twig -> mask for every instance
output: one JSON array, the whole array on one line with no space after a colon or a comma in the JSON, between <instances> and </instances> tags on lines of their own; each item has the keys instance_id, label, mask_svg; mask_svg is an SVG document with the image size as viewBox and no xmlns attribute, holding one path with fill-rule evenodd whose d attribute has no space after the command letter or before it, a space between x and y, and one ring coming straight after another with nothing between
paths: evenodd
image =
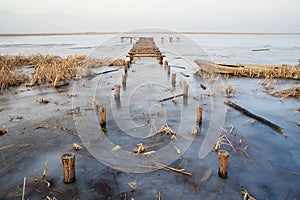
<instances>
[{"instance_id":1,"label":"twig","mask_svg":"<svg viewBox=\"0 0 300 200\"><path fill-rule=\"evenodd\" d=\"M13 145L15 144L11 144L6 146L0 147L0 151L1 150L15 146Z\"/></svg>"},{"instance_id":2,"label":"twig","mask_svg":"<svg viewBox=\"0 0 300 200\"><path fill-rule=\"evenodd\" d=\"M259 116L252 113L246 109L241 107L238 105L227 99L225 99L224 102L228 105L232 107L246 115L251 117L269 126L275 130L281 132L279 133L283 133L284 130L285 129ZM288 136L284 134L283 134L286 138Z\"/></svg>"},{"instance_id":3,"label":"twig","mask_svg":"<svg viewBox=\"0 0 300 200\"><path fill-rule=\"evenodd\" d=\"M158 200L162 200L162 195L161 191L158 191Z\"/></svg>"},{"instance_id":4,"label":"twig","mask_svg":"<svg viewBox=\"0 0 300 200\"><path fill-rule=\"evenodd\" d=\"M177 169L170 167L169 166L154 162L155 165L160 168L163 169L169 170L174 172L186 175L192 176L192 173L190 172L185 171L185 169Z\"/></svg>"},{"instance_id":5,"label":"twig","mask_svg":"<svg viewBox=\"0 0 300 200\"><path fill-rule=\"evenodd\" d=\"M25 194L26 181L26 177L24 177L23 188L22 196L22 200L24 200Z\"/></svg>"},{"instance_id":6,"label":"twig","mask_svg":"<svg viewBox=\"0 0 300 200\"><path fill-rule=\"evenodd\" d=\"M179 97L184 96L184 94L180 94L178 95L177 95L170 97L162 99L163 100L158 100L158 102L163 102L169 100L173 100L171 99Z\"/></svg>"}]
</instances>

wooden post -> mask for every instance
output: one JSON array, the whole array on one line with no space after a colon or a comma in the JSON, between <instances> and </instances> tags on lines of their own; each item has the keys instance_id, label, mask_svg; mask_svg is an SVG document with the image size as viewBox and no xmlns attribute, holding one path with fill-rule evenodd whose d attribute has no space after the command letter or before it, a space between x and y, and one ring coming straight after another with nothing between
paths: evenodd
<instances>
[{"instance_id":1,"label":"wooden post","mask_svg":"<svg viewBox=\"0 0 300 200\"><path fill-rule=\"evenodd\" d=\"M164 67L167 67L168 65L168 61L164 61Z\"/></svg>"},{"instance_id":2,"label":"wooden post","mask_svg":"<svg viewBox=\"0 0 300 200\"><path fill-rule=\"evenodd\" d=\"M160 55L159 60L159 64L163 64L163 57L164 56Z\"/></svg>"},{"instance_id":3,"label":"wooden post","mask_svg":"<svg viewBox=\"0 0 300 200\"><path fill-rule=\"evenodd\" d=\"M172 75L172 85L175 85L176 83L176 74L174 72Z\"/></svg>"},{"instance_id":4,"label":"wooden post","mask_svg":"<svg viewBox=\"0 0 300 200\"><path fill-rule=\"evenodd\" d=\"M127 62L124 66L124 73L127 74L128 68Z\"/></svg>"},{"instance_id":5,"label":"wooden post","mask_svg":"<svg viewBox=\"0 0 300 200\"><path fill-rule=\"evenodd\" d=\"M225 150L220 150L218 153L218 157L220 161L219 169L218 174L221 178L227 178L227 174L229 157L229 153Z\"/></svg>"},{"instance_id":6,"label":"wooden post","mask_svg":"<svg viewBox=\"0 0 300 200\"><path fill-rule=\"evenodd\" d=\"M132 63L133 59L133 55L130 55L130 63Z\"/></svg>"},{"instance_id":7,"label":"wooden post","mask_svg":"<svg viewBox=\"0 0 300 200\"><path fill-rule=\"evenodd\" d=\"M127 78L126 74L123 74L122 77L122 84L124 88L126 85L126 76Z\"/></svg>"},{"instance_id":8,"label":"wooden post","mask_svg":"<svg viewBox=\"0 0 300 200\"><path fill-rule=\"evenodd\" d=\"M127 61L126 63L128 68L130 68L130 61Z\"/></svg>"},{"instance_id":9,"label":"wooden post","mask_svg":"<svg viewBox=\"0 0 300 200\"><path fill-rule=\"evenodd\" d=\"M99 108L100 116L100 124L102 128L106 127L106 109L104 108Z\"/></svg>"},{"instance_id":10,"label":"wooden post","mask_svg":"<svg viewBox=\"0 0 300 200\"><path fill-rule=\"evenodd\" d=\"M168 71L168 75L170 75L171 71L171 67L168 65L167 67Z\"/></svg>"},{"instance_id":11,"label":"wooden post","mask_svg":"<svg viewBox=\"0 0 300 200\"><path fill-rule=\"evenodd\" d=\"M114 95L116 99L120 99L120 87L122 86L118 85L115 85L114 89L115 91L115 95Z\"/></svg>"},{"instance_id":12,"label":"wooden post","mask_svg":"<svg viewBox=\"0 0 300 200\"><path fill-rule=\"evenodd\" d=\"M71 153L64 153L61 157L63 166L64 174L64 183L71 183L75 181L75 154Z\"/></svg>"},{"instance_id":13,"label":"wooden post","mask_svg":"<svg viewBox=\"0 0 300 200\"><path fill-rule=\"evenodd\" d=\"M184 86L183 97L187 98L188 96L188 88L189 88L188 84L185 84Z\"/></svg>"},{"instance_id":14,"label":"wooden post","mask_svg":"<svg viewBox=\"0 0 300 200\"><path fill-rule=\"evenodd\" d=\"M200 126L202 122L202 109L203 111L202 107L197 107L197 122Z\"/></svg>"}]
</instances>

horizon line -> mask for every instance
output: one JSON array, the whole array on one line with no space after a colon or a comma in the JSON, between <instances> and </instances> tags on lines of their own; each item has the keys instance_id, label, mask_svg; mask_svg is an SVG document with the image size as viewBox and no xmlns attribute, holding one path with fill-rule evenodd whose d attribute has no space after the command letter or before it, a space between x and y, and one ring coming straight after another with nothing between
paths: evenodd
<instances>
[{"instance_id":1,"label":"horizon line","mask_svg":"<svg viewBox=\"0 0 300 200\"><path fill-rule=\"evenodd\" d=\"M50 36L71 35L107 35L128 34L145 34L149 33L156 34L202 34L221 35L300 35L300 32L249 32L227 32L207 31L189 31L171 32L173 31L167 32L130 32L112 31L94 32L90 31L92 32L63 32L43 33L0 33L0 37L21 36Z\"/></svg>"}]
</instances>

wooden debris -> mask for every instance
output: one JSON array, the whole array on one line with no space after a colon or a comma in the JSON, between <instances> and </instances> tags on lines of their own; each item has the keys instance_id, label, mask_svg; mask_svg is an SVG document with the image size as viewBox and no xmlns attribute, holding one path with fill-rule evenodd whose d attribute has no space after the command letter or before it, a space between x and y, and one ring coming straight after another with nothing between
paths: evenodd
<instances>
[{"instance_id":1,"label":"wooden debris","mask_svg":"<svg viewBox=\"0 0 300 200\"><path fill-rule=\"evenodd\" d=\"M106 109L104 108L99 108L100 116L100 126L103 128L107 127L106 126Z\"/></svg>"},{"instance_id":2,"label":"wooden debris","mask_svg":"<svg viewBox=\"0 0 300 200\"><path fill-rule=\"evenodd\" d=\"M8 130L4 128L0 128L0 136L2 136L7 133L8 133Z\"/></svg>"},{"instance_id":3,"label":"wooden debris","mask_svg":"<svg viewBox=\"0 0 300 200\"><path fill-rule=\"evenodd\" d=\"M51 186L50 180L46 175L47 171L48 161L46 161L44 166L42 175L38 178L35 178L34 181L38 183L37 184L41 183L42 182L46 184L47 188L50 188Z\"/></svg>"},{"instance_id":4,"label":"wooden debris","mask_svg":"<svg viewBox=\"0 0 300 200\"><path fill-rule=\"evenodd\" d=\"M200 84L200 87L204 90L206 90L206 86L205 86L202 84Z\"/></svg>"},{"instance_id":5,"label":"wooden debris","mask_svg":"<svg viewBox=\"0 0 300 200\"><path fill-rule=\"evenodd\" d=\"M183 97L187 98L188 96L188 91L189 85L188 84L184 84L184 86Z\"/></svg>"},{"instance_id":6,"label":"wooden debris","mask_svg":"<svg viewBox=\"0 0 300 200\"><path fill-rule=\"evenodd\" d=\"M84 148L77 144L78 143L73 143L73 149L77 151L83 150Z\"/></svg>"},{"instance_id":7,"label":"wooden debris","mask_svg":"<svg viewBox=\"0 0 300 200\"><path fill-rule=\"evenodd\" d=\"M184 169L177 169L170 167L166 165L161 164L156 162L152 163L157 167L161 169L165 169L171 171L182 174L192 176L192 173L190 172L188 172Z\"/></svg>"},{"instance_id":8,"label":"wooden debris","mask_svg":"<svg viewBox=\"0 0 300 200\"><path fill-rule=\"evenodd\" d=\"M46 124L42 124L38 125L34 128L37 129L46 129L50 128L50 126Z\"/></svg>"},{"instance_id":9,"label":"wooden debris","mask_svg":"<svg viewBox=\"0 0 300 200\"><path fill-rule=\"evenodd\" d=\"M23 116L18 116L20 115L14 116L9 115L9 119L10 117L9 121L11 122L15 120L17 121L23 119Z\"/></svg>"},{"instance_id":10,"label":"wooden debris","mask_svg":"<svg viewBox=\"0 0 300 200\"><path fill-rule=\"evenodd\" d=\"M258 49L253 49L250 51L269 51L271 49L265 48L262 48Z\"/></svg>"},{"instance_id":11,"label":"wooden debris","mask_svg":"<svg viewBox=\"0 0 300 200\"><path fill-rule=\"evenodd\" d=\"M26 181L26 177L24 177L23 185L22 196L22 200L26 199L25 198L25 193Z\"/></svg>"},{"instance_id":12,"label":"wooden debris","mask_svg":"<svg viewBox=\"0 0 300 200\"><path fill-rule=\"evenodd\" d=\"M71 97L76 97L78 95L75 93L70 93L69 92L68 97L73 98Z\"/></svg>"},{"instance_id":13,"label":"wooden debris","mask_svg":"<svg viewBox=\"0 0 300 200\"><path fill-rule=\"evenodd\" d=\"M241 193L243 196L243 200L257 200L252 196L250 195L246 189L245 189L241 191Z\"/></svg>"},{"instance_id":14,"label":"wooden debris","mask_svg":"<svg viewBox=\"0 0 300 200\"><path fill-rule=\"evenodd\" d=\"M160 191L158 191L158 200L162 200L162 192Z\"/></svg>"},{"instance_id":15,"label":"wooden debris","mask_svg":"<svg viewBox=\"0 0 300 200\"><path fill-rule=\"evenodd\" d=\"M219 151L221 146L222 145L226 145L231 147L234 152L236 152L236 149L233 144L228 138L226 135L221 135L218 139L218 140L215 145L215 151Z\"/></svg>"},{"instance_id":16,"label":"wooden debris","mask_svg":"<svg viewBox=\"0 0 300 200\"><path fill-rule=\"evenodd\" d=\"M137 148L134 148L134 153L135 153L139 154L144 152L145 150L145 148L143 144L141 143L137 144L136 143Z\"/></svg>"},{"instance_id":17,"label":"wooden debris","mask_svg":"<svg viewBox=\"0 0 300 200\"><path fill-rule=\"evenodd\" d=\"M43 98L39 99L36 101L40 104L47 104L51 102L47 99Z\"/></svg>"},{"instance_id":18,"label":"wooden debris","mask_svg":"<svg viewBox=\"0 0 300 200\"><path fill-rule=\"evenodd\" d=\"M172 135L176 135L176 132L171 129L166 123L165 125L164 125L158 130L156 134L161 133L159 134L174 136Z\"/></svg>"},{"instance_id":19,"label":"wooden debris","mask_svg":"<svg viewBox=\"0 0 300 200\"><path fill-rule=\"evenodd\" d=\"M234 89L232 85L229 85L225 90L225 96L228 98L232 98L233 97Z\"/></svg>"},{"instance_id":20,"label":"wooden debris","mask_svg":"<svg viewBox=\"0 0 300 200\"><path fill-rule=\"evenodd\" d=\"M60 125L60 129L66 132L68 132L76 136L78 135L76 132L72 131L71 130L67 128L62 125Z\"/></svg>"},{"instance_id":21,"label":"wooden debris","mask_svg":"<svg viewBox=\"0 0 300 200\"><path fill-rule=\"evenodd\" d=\"M136 181L131 181L133 182L129 182L128 184L129 188L130 186L131 192L135 192L137 188L137 184Z\"/></svg>"},{"instance_id":22,"label":"wooden debris","mask_svg":"<svg viewBox=\"0 0 300 200\"><path fill-rule=\"evenodd\" d=\"M172 85L176 85L176 74L174 72L172 75L172 82L171 80Z\"/></svg>"},{"instance_id":23,"label":"wooden debris","mask_svg":"<svg viewBox=\"0 0 300 200\"><path fill-rule=\"evenodd\" d=\"M281 133L283 133L284 130L285 129L263 118L252 113L246 109L241 107L238 105L227 99L225 99L224 102L228 105L232 107L246 115L251 117L269 126L275 130ZM288 136L284 134L283 134L286 138Z\"/></svg>"},{"instance_id":24,"label":"wooden debris","mask_svg":"<svg viewBox=\"0 0 300 200\"><path fill-rule=\"evenodd\" d=\"M181 94L177 95L170 97L162 99L163 100L158 100L158 102L162 102L174 99L174 98L178 98L179 97L184 96L184 94Z\"/></svg>"}]
</instances>

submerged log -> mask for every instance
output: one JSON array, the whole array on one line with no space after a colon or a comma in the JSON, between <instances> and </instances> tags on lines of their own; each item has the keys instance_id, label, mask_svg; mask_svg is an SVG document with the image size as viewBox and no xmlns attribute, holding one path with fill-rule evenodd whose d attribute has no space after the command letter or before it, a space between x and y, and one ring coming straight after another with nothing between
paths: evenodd
<instances>
[{"instance_id":1,"label":"submerged log","mask_svg":"<svg viewBox=\"0 0 300 200\"><path fill-rule=\"evenodd\" d=\"M263 118L252 113L246 109L241 107L241 106L238 105L227 99L225 99L224 102L228 105L232 107L246 115L255 119L269 126L275 130L281 133L284 131L284 128L281 127Z\"/></svg>"}]
</instances>

